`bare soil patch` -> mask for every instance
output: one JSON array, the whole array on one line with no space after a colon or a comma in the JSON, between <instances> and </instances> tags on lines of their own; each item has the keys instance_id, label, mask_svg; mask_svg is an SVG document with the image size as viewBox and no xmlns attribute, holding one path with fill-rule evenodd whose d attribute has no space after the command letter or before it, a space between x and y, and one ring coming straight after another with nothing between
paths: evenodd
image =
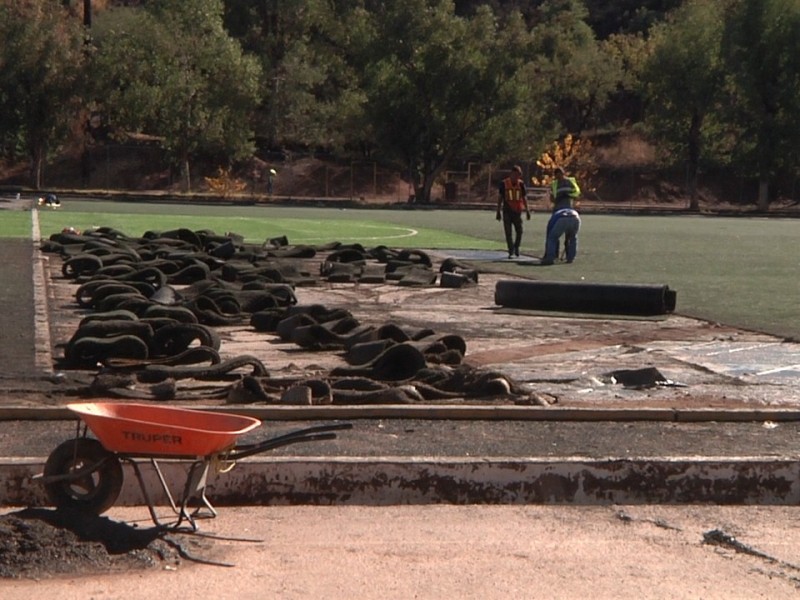
<instances>
[{"instance_id":1,"label":"bare soil patch","mask_svg":"<svg viewBox=\"0 0 800 600\"><path fill-rule=\"evenodd\" d=\"M64 576L104 574L179 565L182 561L181 555L189 555L188 545L195 549L199 544L197 539L177 540L156 528L141 529L103 517L88 515L75 511L29 508L0 516L0 577L11 579L40 579Z\"/></svg>"}]
</instances>

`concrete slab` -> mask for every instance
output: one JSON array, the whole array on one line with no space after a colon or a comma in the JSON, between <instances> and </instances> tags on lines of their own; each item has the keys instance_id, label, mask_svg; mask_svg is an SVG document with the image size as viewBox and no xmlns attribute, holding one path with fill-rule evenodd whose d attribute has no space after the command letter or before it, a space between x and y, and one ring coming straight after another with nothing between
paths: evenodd
<instances>
[{"instance_id":1,"label":"concrete slab","mask_svg":"<svg viewBox=\"0 0 800 600\"><path fill-rule=\"evenodd\" d=\"M709 370L749 382L779 385L787 384L793 386L800 384L800 345L776 340L755 343L747 342L714 341L700 344L655 343L649 346L653 349L658 349L684 362L697 364Z\"/></svg>"}]
</instances>

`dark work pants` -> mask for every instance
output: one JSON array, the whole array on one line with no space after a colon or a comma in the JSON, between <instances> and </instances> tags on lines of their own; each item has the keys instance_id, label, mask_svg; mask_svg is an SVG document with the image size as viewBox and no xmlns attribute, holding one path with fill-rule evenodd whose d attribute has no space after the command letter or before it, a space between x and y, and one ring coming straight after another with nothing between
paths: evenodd
<instances>
[{"instance_id":1,"label":"dark work pants","mask_svg":"<svg viewBox=\"0 0 800 600\"><path fill-rule=\"evenodd\" d=\"M518 252L522 238L523 230L522 214L512 210L506 205L503 206L503 226L509 255Z\"/></svg>"}]
</instances>

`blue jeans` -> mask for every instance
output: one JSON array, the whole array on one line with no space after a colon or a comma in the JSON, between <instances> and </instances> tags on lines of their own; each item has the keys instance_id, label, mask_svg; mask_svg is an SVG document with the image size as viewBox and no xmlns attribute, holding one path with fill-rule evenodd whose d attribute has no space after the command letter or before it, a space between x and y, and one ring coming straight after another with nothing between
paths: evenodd
<instances>
[{"instance_id":1,"label":"blue jeans","mask_svg":"<svg viewBox=\"0 0 800 600\"><path fill-rule=\"evenodd\" d=\"M581 222L579 215L574 209L561 209L554 212L548 222L547 227L545 254L543 261L553 261L557 259L559 252L560 238L564 236L567 262L573 262L577 254L578 244L578 234Z\"/></svg>"}]
</instances>

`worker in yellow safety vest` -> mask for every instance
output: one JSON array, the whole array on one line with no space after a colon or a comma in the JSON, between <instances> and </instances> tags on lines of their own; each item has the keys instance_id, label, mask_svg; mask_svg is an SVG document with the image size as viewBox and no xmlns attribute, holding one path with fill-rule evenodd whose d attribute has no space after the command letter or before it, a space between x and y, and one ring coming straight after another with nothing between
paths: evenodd
<instances>
[{"instance_id":1,"label":"worker in yellow safety vest","mask_svg":"<svg viewBox=\"0 0 800 600\"><path fill-rule=\"evenodd\" d=\"M553 212L547 224L545 249L545 253L540 264L545 265L552 265L558 258L560 237L564 237L566 263L572 263L577 255L578 241L578 234L581 223L579 213L575 210L576 202L581 193L580 187L574 177L567 177L562 167L557 167L554 171L554 179L551 185L551 202L553 206Z\"/></svg>"},{"instance_id":2,"label":"worker in yellow safety vest","mask_svg":"<svg viewBox=\"0 0 800 600\"><path fill-rule=\"evenodd\" d=\"M554 171L555 177L551 184L551 201L553 205L553 212L563 208L575 208L574 203L581 194L581 190L575 178L566 176L562 167L557 167Z\"/></svg>"}]
</instances>

